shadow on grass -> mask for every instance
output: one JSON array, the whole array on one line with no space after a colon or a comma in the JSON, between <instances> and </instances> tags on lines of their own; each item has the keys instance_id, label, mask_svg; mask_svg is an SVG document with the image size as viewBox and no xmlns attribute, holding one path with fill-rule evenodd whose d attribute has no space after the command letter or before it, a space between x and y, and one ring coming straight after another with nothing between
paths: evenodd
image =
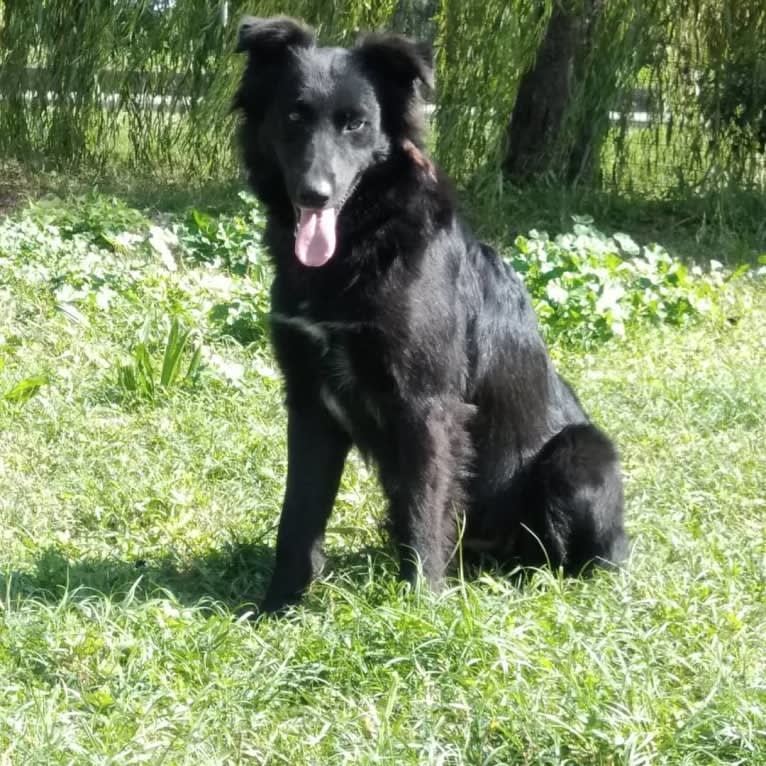
<instances>
[{"instance_id":1,"label":"shadow on grass","mask_svg":"<svg viewBox=\"0 0 766 766\"><path fill-rule=\"evenodd\" d=\"M640 244L659 243L675 256L687 262L705 264L714 258L732 269L741 264L756 264L766 241L766 195L760 190L726 190L675 197L650 197L583 187L571 188L550 183L539 183L520 188L505 184L499 195L496 175L479 172L461 195L469 219L481 236L499 246L512 243L520 232L525 234L532 229L545 230L552 236L572 230L574 216L592 215L596 227L608 235L618 231L628 233Z\"/></svg>"},{"instance_id":2,"label":"shadow on grass","mask_svg":"<svg viewBox=\"0 0 766 766\"><path fill-rule=\"evenodd\" d=\"M119 601L131 593L132 599L145 600L164 597L168 594L185 606L205 607L215 604L236 612L260 602L268 585L274 563L274 549L266 544L232 543L223 548L181 562L171 557L150 563L139 559L131 561L114 558L85 558L72 560L60 549L53 547L45 549L38 558L33 572L16 571L0 573L0 593L6 594L12 603L32 599L51 605L59 604L66 593L69 600L76 601L99 595ZM357 551L341 552L329 550L323 574L337 570L350 589L360 589L369 579L371 568L385 576L396 577L391 550L369 547Z\"/></svg>"},{"instance_id":3,"label":"shadow on grass","mask_svg":"<svg viewBox=\"0 0 766 766\"><path fill-rule=\"evenodd\" d=\"M109 170L86 169L66 171L48 170L8 159L0 159L0 214L6 214L32 201L51 196L64 199L97 191L103 195L117 197L130 206L155 212L180 213L192 207L205 210L212 214L232 213L241 209L242 203L237 194L248 187L244 179L235 169L229 175L218 178L191 179L164 173L140 173L134 168L117 166Z\"/></svg>"}]
</instances>

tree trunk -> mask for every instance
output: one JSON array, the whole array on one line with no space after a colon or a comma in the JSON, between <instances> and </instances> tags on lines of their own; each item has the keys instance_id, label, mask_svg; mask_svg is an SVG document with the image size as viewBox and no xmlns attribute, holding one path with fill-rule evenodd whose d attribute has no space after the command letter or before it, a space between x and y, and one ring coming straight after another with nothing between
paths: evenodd
<instances>
[{"instance_id":1,"label":"tree trunk","mask_svg":"<svg viewBox=\"0 0 766 766\"><path fill-rule=\"evenodd\" d=\"M565 118L585 73L581 70L583 60L593 44L593 27L603 7L603 0L582 0L575 8L572 3L556 2L534 65L522 77L517 98L507 131L508 146L504 164L506 175L513 181L522 184L538 177L551 174L572 181L583 172L583 164L592 154L589 146L581 146L582 141L588 142L592 132L585 122L576 128L577 138L568 147L563 133Z\"/></svg>"}]
</instances>

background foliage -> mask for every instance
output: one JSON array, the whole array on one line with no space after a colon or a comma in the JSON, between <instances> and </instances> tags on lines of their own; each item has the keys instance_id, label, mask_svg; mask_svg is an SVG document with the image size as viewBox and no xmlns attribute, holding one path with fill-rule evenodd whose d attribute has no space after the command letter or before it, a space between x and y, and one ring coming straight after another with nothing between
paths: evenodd
<instances>
[{"instance_id":1,"label":"background foliage","mask_svg":"<svg viewBox=\"0 0 766 766\"><path fill-rule=\"evenodd\" d=\"M318 26L325 40L350 42L358 30L388 27L435 39L438 59L438 109L435 116L435 147L440 161L463 182L479 177L493 186L499 179L507 126L522 76L533 64L555 3L550 0L488 0L479 4L447 0L387 0L377 3L355 0L95 0L86 4L67 0L3 0L0 9L0 155L61 165L104 165L122 161L144 168L162 167L197 176L231 174L234 165L228 102L241 64L231 51L240 15L290 12ZM764 190L766 131L766 7L761 0L720 3L715 0L557 0L569 14L592 13L586 44L574 63L564 127L553 146L552 174L605 188L661 195L671 193L686 195L724 188Z\"/></svg>"},{"instance_id":2,"label":"background foliage","mask_svg":"<svg viewBox=\"0 0 766 766\"><path fill-rule=\"evenodd\" d=\"M246 13L268 15L287 11L310 21L333 40L347 37L356 28L373 28L384 24L394 11L394 0L372 4L349 1L295 0L289 3L239 0L97 0L84 4L71 0L4 0L0 25L0 153L28 161L44 157L46 162L60 165L107 164L120 158L132 165L171 168L190 174L218 175L232 172L234 160L231 144L232 119L227 113L241 62L233 53L238 21Z\"/></svg>"}]
</instances>

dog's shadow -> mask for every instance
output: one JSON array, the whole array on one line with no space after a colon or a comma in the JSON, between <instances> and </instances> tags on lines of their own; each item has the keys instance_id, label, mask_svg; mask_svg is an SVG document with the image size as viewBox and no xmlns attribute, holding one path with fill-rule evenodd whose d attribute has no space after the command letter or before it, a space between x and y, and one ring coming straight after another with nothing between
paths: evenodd
<instances>
[{"instance_id":1,"label":"dog's shadow","mask_svg":"<svg viewBox=\"0 0 766 766\"><path fill-rule=\"evenodd\" d=\"M236 614L258 604L265 593L274 564L274 549L263 543L231 543L202 555L181 560L171 556L150 562L139 559L131 561L113 557L71 559L59 548L51 547L44 550L29 571L0 572L0 591L11 603L33 599L46 604L59 604L64 599L80 601L99 595L114 601L141 600L169 597L183 605L213 610L222 607ZM361 588L371 576L394 577L396 571L391 551L383 547L369 547L354 551L327 550L324 572L342 572L344 585L352 589Z\"/></svg>"}]
</instances>

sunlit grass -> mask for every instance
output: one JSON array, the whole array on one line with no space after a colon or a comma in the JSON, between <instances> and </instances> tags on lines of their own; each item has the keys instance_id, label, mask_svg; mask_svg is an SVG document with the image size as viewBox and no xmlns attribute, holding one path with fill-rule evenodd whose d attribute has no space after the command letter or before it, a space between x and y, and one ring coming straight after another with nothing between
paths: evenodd
<instances>
[{"instance_id":1,"label":"sunlit grass","mask_svg":"<svg viewBox=\"0 0 766 766\"><path fill-rule=\"evenodd\" d=\"M454 581L443 594L405 593L396 583L391 550L379 529L384 507L373 476L357 458L348 465L328 536L329 564L302 604L285 618L251 625L236 616L265 591L285 471L284 422L280 384L262 334L258 283L226 271L233 252L179 232L175 270L145 233L132 248L99 251L96 265L82 265L116 225L139 230L140 217L101 201L100 215L72 214L84 241L4 227L0 246L0 764L161 763L410 764L755 764L766 762L766 458L766 292L756 279L735 285L724 316L679 328L643 327L585 352L555 346L553 355L595 418L615 436L623 454L633 552L627 569L579 582L541 571L522 589L494 572ZM181 317L203 352L198 379L158 388L154 397L126 396L118 374L149 316L154 319L146 346L160 367L172 316ZM253 333L246 341L216 306L234 304ZM26 399L5 395L34 375L47 379ZM74 300L65 285L93 296ZM188 219L177 213L165 227ZM219 249L219 264L205 259ZM63 210L83 210L69 200Z\"/></svg>"}]
</instances>

